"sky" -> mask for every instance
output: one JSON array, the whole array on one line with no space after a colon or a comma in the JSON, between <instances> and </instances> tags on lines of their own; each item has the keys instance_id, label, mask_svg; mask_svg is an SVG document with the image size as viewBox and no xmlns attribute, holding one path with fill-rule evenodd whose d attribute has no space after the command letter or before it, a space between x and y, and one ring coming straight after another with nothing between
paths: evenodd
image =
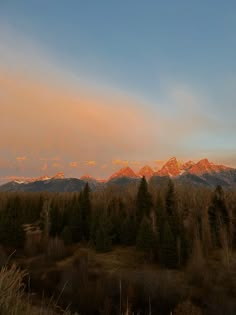
<instances>
[{"instance_id":1,"label":"sky","mask_svg":"<svg viewBox=\"0 0 236 315\"><path fill-rule=\"evenodd\" d=\"M87 173L103 179L119 168L129 165L136 170L147 163L157 170L164 161L174 156L181 160L198 160L206 157L213 162L236 167L236 105L236 35L236 1L201 0L197 1L177 0L162 1L150 0L90 0L86 1L74 0L0 0L0 182L14 176L29 176L52 175L62 170L67 177L79 177Z\"/></svg>"}]
</instances>

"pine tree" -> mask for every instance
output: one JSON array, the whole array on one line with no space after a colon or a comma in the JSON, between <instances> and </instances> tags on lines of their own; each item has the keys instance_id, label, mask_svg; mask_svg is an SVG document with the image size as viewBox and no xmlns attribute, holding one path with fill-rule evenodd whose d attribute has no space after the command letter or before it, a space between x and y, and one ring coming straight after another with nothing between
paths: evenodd
<instances>
[{"instance_id":1,"label":"pine tree","mask_svg":"<svg viewBox=\"0 0 236 315\"><path fill-rule=\"evenodd\" d=\"M111 222L109 216L105 213L104 213L100 216L99 221L99 223L96 232L95 243L95 247L97 251L102 252L106 252L111 250L112 248L112 227Z\"/></svg>"},{"instance_id":2,"label":"pine tree","mask_svg":"<svg viewBox=\"0 0 236 315\"><path fill-rule=\"evenodd\" d=\"M82 223L81 210L80 206L79 201L75 196L73 199L73 201L72 208L71 208L68 219L68 225L72 234L72 239L74 243L80 242L83 238L83 232Z\"/></svg>"},{"instance_id":3,"label":"pine tree","mask_svg":"<svg viewBox=\"0 0 236 315\"><path fill-rule=\"evenodd\" d=\"M83 190L79 197L79 203L81 214L81 222L82 236L84 240L89 240L90 232L90 226L91 208L90 193L90 189L88 184L87 182Z\"/></svg>"},{"instance_id":4,"label":"pine tree","mask_svg":"<svg viewBox=\"0 0 236 315\"><path fill-rule=\"evenodd\" d=\"M227 234L229 233L229 223L230 223L228 211L226 204L222 187L219 184L216 188L214 193L212 197L211 203L208 209L208 218L211 232L212 242L213 246L217 247L221 247L221 242L220 237L221 239L221 232L224 228Z\"/></svg>"},{"instance_id":5,"label":"pine tree","mask_svg":"<svg viewBox=\"0 0 236 315\"><path fill-rule=\"evenodd\" d=\"M21 247L24 245L25 235L23 228L23 220L21 212L22 209L19 208L19 197L14 197L16 198L9 199L6 209L1 211L0 218L0 243L10 246L12 246L16 248Z\"/></svg>"},{"instance_id":6,"label":"pine tree","mask_svg":"<svg viewBox=\"0 0 236 315\"><path fill-rule=\"evenodd\" d=\"M60 235L63 229L63 215L56 204L52 205L49 216L50 216L50 236L55 237Z\"/></svg>"},{"instance_id":7,"label":"pine tree","mask_svg":"<svg viewBox=\"0 0 236 315\"><path fill-rule=\"evenodd\" d=\"M49 199L45 199L44 202L40 215L40 228L43 233L44 239L47 240L49 236L50 230L50 203Z\"/></svg>"},{"instance_id":8,"label":"pine tree","mask_svg":"<svg viewBox=\"0 0 236 315\"><path fill-rule=\"evenodd\" d=\"M134 217L135 216L127 215L122 224L121 229L121 242L122 244L130 246L131 245L135 245L136 241L137 232L136 221Z\"/></svg>"},{"instance_id":9,"label":"pine tree","mask_svg":"<svg viewBox=\"0 0 236 315\"><path fill-rule=\"evenodd\" d=\"M70 226L65 226L61 234L61 237L64 242L65 245L71 245L73 241L72 238L72 233L69 227Z\"/></svg>"},{"instance_id":10,"label":"pine tree","mask_svg":"<svg viewBox=\"0 0 236 315\"><path fill-rule=\"evenodd\" d=\"M143 176L140 182L136 199L137 211L137 219L140 224L142 220L144 216L145 216L149 217L152 205L152 199L151 195L148 190L148 185L146 180L144 176Z\"/></svg>"},{"instance_id":11,"label":"pine tree","mask_svg":"<svg viewBox=\"0 0 236 315\"><path fill-rule=\"evenodd\" d=\"M100 217L103 210L95 208L91 214L90 231L90 240L94 246L96 243L96 236L97 230L99 226L100 222Z\"/></svg>"},{"instance_id":12,"label":"pine tree","mask_svg":"<svg viewBox=\"0 0 236 315\"><path fill-rule=\"evenodd\" d=\"M164 226L167 219L165 208L164 209L163 204L161 204L158 202L157 204L155 216L156 216L157 237L157 242L156 246L155 251L156 258L160 261L161 253L161 245L163 242Z\"/></svg>"},{"instance_id":13,"label":"pine tree","mask_svg":"<svg viewBox=\"0 0 236 315\"><path fill-rule=\"evenodd\" d=\"M176 210L177 205L176 204L175 192L174 188L174 184L172 180L170 179L169 178L168 184L166 197L165 201L165 205L166 211L168 216L172 216Z\"/></svg>"},{"instance_id":14,"label":"pine tree","mask_svg":"<svg viewBox=\"0 0 236 315\"><path fill-rule=\"evenodd\" d=\"M178 265L178 256L176 239L167 220L166 221L163 228L162 242L160 245L161 250L160 257L160 261L162 265L163 266L169 268L176 268Z\"/></svg>"},{"instance_id":15,"label":"pine tree","mask_svg":"<svg viewBox=\"0 0 236 315\"><path fill-rule=\"evenodd\" d=\"M137 248L145 252L148 258L153 258L154 247L155 241L155 237L150 220L145 217L144 217L142 221L138 232L136 244Z\"/></svg>"}]
</instances>

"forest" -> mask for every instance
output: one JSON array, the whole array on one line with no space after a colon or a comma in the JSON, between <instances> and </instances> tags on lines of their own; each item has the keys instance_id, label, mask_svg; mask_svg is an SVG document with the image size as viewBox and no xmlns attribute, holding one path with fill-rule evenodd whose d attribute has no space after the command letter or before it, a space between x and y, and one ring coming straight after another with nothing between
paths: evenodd
<instances>
[{"instance_id":1,"label":"forest","mask_svg":"<svg viewBox=\"0 0 236 315\"><path fill-rule=\"evenodd\" d=\"M27 273L21 279L30 304L37 307L44 298L45 305L54 299L58 306L58 315L68 309L82 315L110 314L117 315L125 314L194 315L236 315L236 190L224 190L218 185L214 190L205 187L174 184L170 178L159 185L152 185L143 177L139 182L121 189L115 186L91 192L88 183L80 193L41 193L0 193L0 267L6 272L12 269ZM0 311L2 306L0 298Z\"/></svg>"}]
</instances>

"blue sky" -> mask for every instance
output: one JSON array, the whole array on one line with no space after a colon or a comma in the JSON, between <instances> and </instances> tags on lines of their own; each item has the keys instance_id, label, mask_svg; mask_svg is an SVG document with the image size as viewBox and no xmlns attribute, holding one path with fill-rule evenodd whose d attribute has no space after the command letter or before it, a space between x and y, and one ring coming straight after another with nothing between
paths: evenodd
<instances>
[{"instance_id":1,"label":"blue sky","mask_svg":"<svg viewBox=\"0 0 236 315\"><path fill-rule=\"evenodd\" d=\"M143 155L140 159L166 158L179 153L181 157L200 158L207 154L212 158L236 166L236 143L234 137L236 129L235 117L236 111L235 101L236 73L235 55L236 51L236 17L236 1L159 1L123 0L117 1L101 0L97 1L27 0L0 0L0 25L2 29L0 40L2 51L0 65L14 69L33 72L34 76L59 72L66 84L75 87L79 84L95 90L130 98L149 113L155 112L158 117L164 116L168 124L176 125L174 129L164 127L158 131L162 136L161 141L150 144L151 147L167 144L168 149L160 147ZM109 158L138 159L140 154L137 149L137 156L126 152L108 154ZM177 130L184 129L184 124L189 137L172 140L171 134ZM188 133L192 120L195 130ZM14 47L14 38L17 43ZM11 40L11 46L7 40ZM30 49L26 49L27 44Z\"/></svg>"}]
</instances>

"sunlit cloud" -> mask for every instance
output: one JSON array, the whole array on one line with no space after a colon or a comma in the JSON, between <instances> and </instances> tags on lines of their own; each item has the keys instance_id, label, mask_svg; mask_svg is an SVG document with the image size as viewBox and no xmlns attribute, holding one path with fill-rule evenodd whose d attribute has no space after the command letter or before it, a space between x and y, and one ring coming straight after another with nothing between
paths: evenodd
<instances>
[{"instance_id":1,"label":"sunlit cloud","mask_svg":"<svg viewBox=\"0 0 236 315\"><path fill-rule=\"evenodd\" d=\"M61 164L59 163L53 163L52 166L54 168L62 169L63 168Z\"/></svg>"},{"instance_id":2,"label":"sunlit cloud","mask_svg":"<svg viewBox=\"0 0 236 315\"><path fill-rule=\"evenodd\" d=\"M223 126L221 122L205 112L204 108L208 101L188 86L179 84L170 84L166 89L162 101L152 105L138 101L133 97L108 90L98 90L93 86L83 85L79 79L58 67L49 54L45 53L39 44L22 36L6 26L0 25L0 102L1 106L0 125L1 141L0 153L6 157L4 161L0 161L0 166L13 171L18 170L15 165L23 164L30 168L31 172L49 171L53 168L63 166L71 172L82 172L89 167L97 174L108 175L116 167L130 165L136 167L142 166L142 161L152 161L157 167L174 154L183 159L190 156L198 158L205 147L214 145L215 135L222 134ZM236 161L235 153L233 151L219 157L223 160ZM218 150L209 152L210 157L219 156Z\"/></svg>"},{"instance_id":3,"label":"sunlit cloud","mask_svg":"<svg viewBox=\"0 0 236 315\"><path fill-rule=\"evenodd\" d=\"M39 159L42 161L60 161L60 158L58 157L49 157L51 158L47 157L49 158L44 157L46 158L42 157Z\"/></svg>"},{"instance_id":4,"label":"sunlit cloud","mask_svg":"<svg viewBox=\"0 0 236 315\"><path fill-rule=\"evenodd\" d=\"M88 160L90 161L86 161L85 164L87 166L93 166L91 167L96 166L96 161L92 160Z\"/></svg>"},{"instance_id":5,"label":"sunlit cloud","mask_svg":"<svg viewBox=\"0 0 236 315\"><path fill-rule=\"evenodd\" d=\"M160 165L164 163L164 161L162 160L155 160L154 163Z\"/></svg>"},{"instance_id":6,"label":"sunlit cloud","mask_svg":"<svg viewBox=\"0 0 236 315\"><path fill-rule=\"evenodd\" d=\"M125 160L116 159L112 161L113 166L114 165L118 165L127 166L129 163L129 161Z\"/></svg>"},{"instance_id":7,"label":"sunlit cloud","mask_svg":"<svg viewBox=\"0 0 236 315\"><path fill-rule=\"evenodd\" d=\"M71 168L77 168L79 163L77 162L70 162L69 165Z\"/></svg>"},{"instance_id":8,"label":"sunlit cloud","mask_svg":"<svg viewBox=\"0 0 236 315\"><path fill-rule=\"evenodd\" d=\"M24 161L28 158L25 156L20 156L15 158L17 159L15 160L20 161Z\"/></svg>"},{"instance_id":9,"label":"sunlit cloud","mask_svg":"<svg viewBox=\"0 0 236 315\"><path fill-rule=\"evenodd\" d=\"M143 164L145 164L141 161L130 161L129 164L133 166L139 166Z\"/></svg>"},{"instance_id":10,"label":"sunlit cloud","mask_svg":"<svg viewBox=\"0 0 236 315\"><path fill-rule=\"evenodd\" d=\"M48 164L46 163L44 163L41 168L42 171L47 171L48 167Z\"/></svg>"}]
</instances>

